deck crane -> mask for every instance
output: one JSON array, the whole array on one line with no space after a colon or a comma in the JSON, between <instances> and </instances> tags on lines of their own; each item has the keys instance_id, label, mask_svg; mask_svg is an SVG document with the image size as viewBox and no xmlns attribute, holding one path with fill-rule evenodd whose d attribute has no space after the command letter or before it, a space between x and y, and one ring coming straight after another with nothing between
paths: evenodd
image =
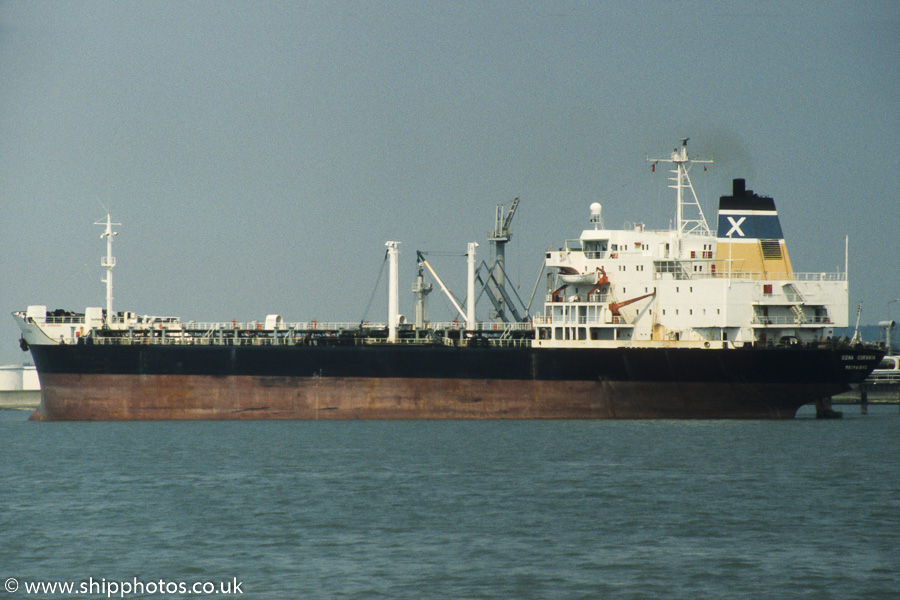
<instances>
[{"instance_id":1,"label":"deck crane","mask_svg":"<svg viewBox=\"0 0 900 600\"><path fill-rule=\"evenodd\" d=\"M508 296L505 286L506 279L505 272L505 247L512 235L511 224L520 201L518 195L512 202L508 211L504 215L504 207L501 203L496 206L495 221L494 227L489 234L489 241L492 247L493 260L488 275L488 280L485 284L485 288L494 303L496 311L496 318L507 323L510 319L506 316L507 303L514 321L520 321L521 317L515 307L507 301Z\"/></svg>"},{"instance_id":2,"label":"deck crane","mask_svg":"<svg viewBox=\"0 0 900 600\"><path fill-rule=\"evenodd\" d=\"M646 298L655 296L656 292L655 291L650 293L623 301L610 303L608 307L612 316L615 317L621 317L620 309Z\"/></svg>"}]
</instances>

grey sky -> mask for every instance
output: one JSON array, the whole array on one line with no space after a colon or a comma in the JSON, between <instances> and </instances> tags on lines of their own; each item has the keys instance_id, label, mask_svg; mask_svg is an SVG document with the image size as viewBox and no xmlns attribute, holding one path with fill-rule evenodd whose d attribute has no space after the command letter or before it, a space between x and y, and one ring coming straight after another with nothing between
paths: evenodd
<instances>
[{"instance_id":1,"label":"grey sky","mask_svg":"<svg viewBox=\"0 0 900 600\"><path fill-rule=\"evenodd\" d=\"M795 271L833 271L844 264L844 235L851 236L851 305L863 302L863 323L900 317L897 259L900 249L897 140L900 135L900 4L893 2L201 2L0 2L0 200L3 206L2 311L6 314L34 303L80 310L104 304L99 221L109 207L117 226L115 309L201 320L254 320L276 311L289 320L359 320L372 290L388 239L401 240L401 310L411 316L415 249L463 253L468 241L478 241L482 258L488 258L487 234L496 204L522 197L507 258L512 277L530 295L544 250L575 237L586 226L590 202L601 201L607 226L642 221L650 227L667 227L675 211L664 168L652 174L644 156L664 156L687 135L693 155L716 160L707 172L692 173L709 221L733 177L746 177L750 188L776 199ZM18 335L11 317L0 317L0 363L19 362ZM433 262L461 294L465 260L441 256ZM431 317L452 318L449 303L432 294ZM383 321L387 299L379 293L367 318Z\"/></svg>"}]
</instances>

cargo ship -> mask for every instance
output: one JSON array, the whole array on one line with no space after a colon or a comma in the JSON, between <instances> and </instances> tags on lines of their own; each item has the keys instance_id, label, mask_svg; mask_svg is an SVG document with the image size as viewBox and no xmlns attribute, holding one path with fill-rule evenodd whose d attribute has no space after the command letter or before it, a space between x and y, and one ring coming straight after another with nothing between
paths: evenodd
<instances>
[{"instance_id":1,"label":"cargo ship","mask_svg":"<svg viewBox=\"0 0 900 600\"><path fill-rule=\"evenodd\" d=\"M848 271L803 273L793 271L773 198L752 193L742 178L719 200L716 231L709 227L689 176L692 165L706 162L689 157L686 139L665 158L649 159L653 172L659 163L667 164L676 202L672 227L654 231L639 223L620 230L605 228L600 203L590 205L589 222L581 235L543 256L546 279L543 310L534 315L512 306L504 282L502 246L509 238L509 219L498 218L490 239L497 244L497 259L487 272L475 268L475 245L469 244L466 302L447 294L460 316L453 322L430 322L425 318L426 270L443 290L443 283L422 252L417 255L416 323L406 323L399 313L398 242L386 242L389 277L386 323L343 324L308 321L288 323L277 313L254 322L204 323L112 310L112 221L108 215L104 223L107 305L75 312L34 305L13 314L22 332L21 347L31 353L41 381L41 403L32 418L48 420L285 419L423 419L792 418L802 405L815 404L820 415L830 415L830 398L863 381L886 353L882 347L835 339L834 329L848 325ZM483 281L496 310L491 321L475 320L477 281Z\"/></svg>"}]
</instances>

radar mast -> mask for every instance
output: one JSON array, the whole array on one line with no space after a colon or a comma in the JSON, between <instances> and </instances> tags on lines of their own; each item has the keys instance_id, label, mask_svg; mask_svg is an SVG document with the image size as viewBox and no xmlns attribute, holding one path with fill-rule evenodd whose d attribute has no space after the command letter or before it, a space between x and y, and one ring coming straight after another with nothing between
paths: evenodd
<instances>
[{"instance_id":1,"label":"radar mast","mask_svg":"<svg viewBox=\"0 0 900 600\"><path fill-rule=\"evenodd\" d=\"M683 138L681 147L674 149L669 158L649 159L654 165L659 162L671 163L676 167L669 172L673 175L668 179L674 183L667 187L677 190L677 197L676 229L680 237L694 234L699 235L712 236L701 207L689 177L689 172L693 163L709 164L714 161L693 159L689 157L686 148L689 138ZM686 215L687 212L693 212L691 216Z\"/></svg>"}]
</instances>

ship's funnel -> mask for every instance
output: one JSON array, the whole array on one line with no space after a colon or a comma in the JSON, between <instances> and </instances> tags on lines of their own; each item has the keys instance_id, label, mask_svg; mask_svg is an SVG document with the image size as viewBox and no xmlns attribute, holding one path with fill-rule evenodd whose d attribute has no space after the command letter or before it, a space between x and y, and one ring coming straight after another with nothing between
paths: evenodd
<instances>
[{"instance_id":1,"label":"ship's funnel","mask_svg":"<svg viewBox=\"0 0 900 600\"><path fill-rule=\"evenodd\" d=\"M779 219L773 198L759 195L747 189L745 179L733 179L733 191L731 196L721 196L719 202L716 258L726 262L714 264L714 268L720 272L747 271L774 277L793 276Z\"/></svg>"},{"instance_id":2,"label":"ship's funnel","mask_svg":"<svg viewBox=\"0 0 900 600\"><path fill-rule=\"evenodd\" d=\"M745 179L733 179L733 195L720 197L718 216L718 237L736 240L762 239L775 240L783 240L783 235L773 198L757 195L751 190L746 190Z\"/></svg>"}]
</instances>

